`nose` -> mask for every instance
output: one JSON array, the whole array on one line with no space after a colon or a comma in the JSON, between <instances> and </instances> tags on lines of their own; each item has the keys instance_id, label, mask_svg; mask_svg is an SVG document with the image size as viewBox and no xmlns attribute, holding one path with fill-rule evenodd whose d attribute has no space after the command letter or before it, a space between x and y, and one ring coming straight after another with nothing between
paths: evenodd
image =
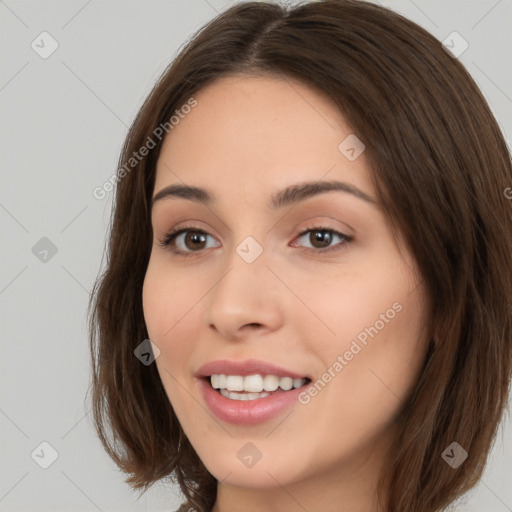
<instances>
[{"instance_id":1,"label":"nose","mask_svg":"<svg viewBox=\"0 0 512 512\"><path fill-rule=\"evenodd\" d=\"M265 256L265 250L253 263L247 263L234 251L230 258L221 277L208 295L209 299L205 313L205 321L209 328L214 330L225 339L235 340L240 339L255 331L261 331L261 334L279 329L283 322L282 298L284 293L282 285L273 272L268 268Z\"/></svg>"}]
</instances>

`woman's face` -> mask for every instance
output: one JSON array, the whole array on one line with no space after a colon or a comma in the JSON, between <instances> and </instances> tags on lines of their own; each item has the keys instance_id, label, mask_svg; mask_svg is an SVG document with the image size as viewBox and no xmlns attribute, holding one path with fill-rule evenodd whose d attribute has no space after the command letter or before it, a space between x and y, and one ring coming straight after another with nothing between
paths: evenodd
<instances>
[{"instance_id":1,"label":"woman's face","mask_svg":"<svg viewBox=\"0 0 512 512\"><path fill-rule=\"evenodd\" d=\"M226 485L258 489L297 484L322 475L367 478L378 470L394 432L393 421L416 382L424 360L428 337L423 328L428 307L412 255L399 239L396 243L372 188L364 150L331 100L298 82L261 77L234 76L222 78L195 95L198 104L168 133L158 161L154 196L171 185L198 187L212 195L208 202L192 192L164 195L154 202L152 212L154 243L143 287L144 314L150 339L161 351L155 363L170 401L188 438L209 471ZM167 246L159 245L170 231L187 228ZM215 390L206 377L214 374L234 377L214 377ZM337 189L324 188L330 182L341 182ZM269 390L259 395L262 385Z\"/></svg>"}]
</instances>

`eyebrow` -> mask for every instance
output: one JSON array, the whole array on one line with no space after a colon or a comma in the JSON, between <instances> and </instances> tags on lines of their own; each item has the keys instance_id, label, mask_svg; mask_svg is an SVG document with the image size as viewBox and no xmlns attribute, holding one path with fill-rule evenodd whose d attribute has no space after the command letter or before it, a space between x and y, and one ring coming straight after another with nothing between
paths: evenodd
<instances>
[{"instance_id":1,"label":"eyebrow","mask_svg":"<svg viewBox=\"0 0 512 512\"><path fill-rule=\"evenodd\" d=\"M314 196L333 191L339 191L351 194L356 197L368 203L375 205L377 201L353 185L344 182L336 181L311 181L292 185L272 195L269 205L271 209L278 209L304 200ZM152 206L158 201L165 199L178 198L186 199L208 205L210 205L215 202L215 197L213 193L205 189L194 186L179 184L174 184L161 189L152 199Z\"/></svg>"}]
</instances>

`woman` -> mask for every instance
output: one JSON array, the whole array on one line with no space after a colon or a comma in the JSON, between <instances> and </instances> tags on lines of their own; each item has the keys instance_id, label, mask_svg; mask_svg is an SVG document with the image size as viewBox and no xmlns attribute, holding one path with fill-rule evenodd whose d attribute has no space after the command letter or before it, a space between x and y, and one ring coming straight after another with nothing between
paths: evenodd
<instances>
[{"instance_id":1,"label":"woman","mask_svg":"<svg viewBox=\"0 0 512 512\"><path fill-rule=\"evenodd\" d=\"M178 482L187 500L181 510L228 512L236 510L288 510L431 512L442 510L478 482L508 400L512 349L512 236L512 205L506 194L512 182L512 167L505 141L484 98L463 66L429 33L390 10L358 0L330 0L288 7L253 1L230 8L197 33L161 77L133 122L120 158L108 264L91 297L92 396L97 431L109 455L128 476L127 483L143 491L163 477Z\"/></svg>"}]
</instances>

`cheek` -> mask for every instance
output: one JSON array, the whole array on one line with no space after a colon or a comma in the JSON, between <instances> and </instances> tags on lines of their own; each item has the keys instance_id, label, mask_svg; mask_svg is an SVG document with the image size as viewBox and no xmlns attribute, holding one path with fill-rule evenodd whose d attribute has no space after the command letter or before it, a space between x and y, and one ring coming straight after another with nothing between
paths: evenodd
<instances>
[{"instance_id":1,"label":"cheek","mask_svg":"<svg viewBox=\"0 0 512 512\"><path fill-rule=\"evenodd\" d=\"M150 260L143 284L142 295L144 316L149 337L159 348L160 354L156 361L157 368L166 392L180 421L186 421L187 415L186 411L194 407L194 403L183 389L189 387L187 371L189 370L187 365L194 350L194 345L189 341L198 338L197 330L199 325L197 316L200 312L200 299L204 295L199 288L199 284L195 286L190 286L190 279L186 279L183 272L179 273L166 262L162 262L157 258Z\"/></svg>"},{"instance_id":2,"label":"cheek","mask_svg":"<svg viewBox=\"0 0 512 512\"><path fill-rule=\"evenodd\" d=\"M315 340L314 352L324 354L341 353L349 348L352 340L358 336L363 340L368 337L365 330L377 324L378 331L389 331L397 327L402 317L417 312L415 308L407 305L413 296L414 282L409 272L395 259L388 258L369 262L365 260L345 265L318 267L314 273L300 270L290 273L288 269L287 284L305 302L296 304L294 311L288 310L294 323L301 324L303 332L316 333L310 337ZM397 310L407 309L406 315Z\"/></svg>"},{"instance_id":3,"label":"cheek","mask_svg":"<svg viewBox=\"0 0 512 512\"><path fill-rule=\"evenodd\" d=\"M162 262L156 258L150 260L143 284L142 296L144 316L150 339L164 344L177 337L177 333L184 328L193 324L190 320L199 310L199 303L203 295L198 280L195 286L191 286L190 277L178 272L168 263Z\"/></svg>"},{"instance_id":4,"label":"cheek","mask_svg":"<svg viewBox=\"0 0 512 512\"><path fill-rule=\"evenodd\" d=\"M315 411L309 415L318 422L316 427L327 436L332 435L335 430L342 428L349 437L356 438L364 432L370 436L375 434L393 418L407 398L417 380L428 346L424 325L426 318L426 306L423 289L418 285L409 268L397 259L380 260L360 271L352 269L350 273L339 275L323 288L313 282L308 283L311 309L320 312L322 319L333 332L311 342L311 351L321 356L323 373L308 406Z\"/></svg>"},{"instance_id":5,"label":"cheek","mask_svg":"<svg viewBox=\"0 0 512 512\"><path fill-rule=\"evenodd\" d=\"M179 389L175 389L178 383L184 383L189 369L187 365L194 350L194 345L191 340L198 339L199 319L201 312L201 299L204 295L199 285L195 286L190 286L190 278L186 279L183 272L179 273L167 264L150 260L144 281L142 293L144 316L149 338L160 349L160 355L156 360L156 364L165 388L169 397L176 397L179 393Z\"/></svg>"}]
</instances>

